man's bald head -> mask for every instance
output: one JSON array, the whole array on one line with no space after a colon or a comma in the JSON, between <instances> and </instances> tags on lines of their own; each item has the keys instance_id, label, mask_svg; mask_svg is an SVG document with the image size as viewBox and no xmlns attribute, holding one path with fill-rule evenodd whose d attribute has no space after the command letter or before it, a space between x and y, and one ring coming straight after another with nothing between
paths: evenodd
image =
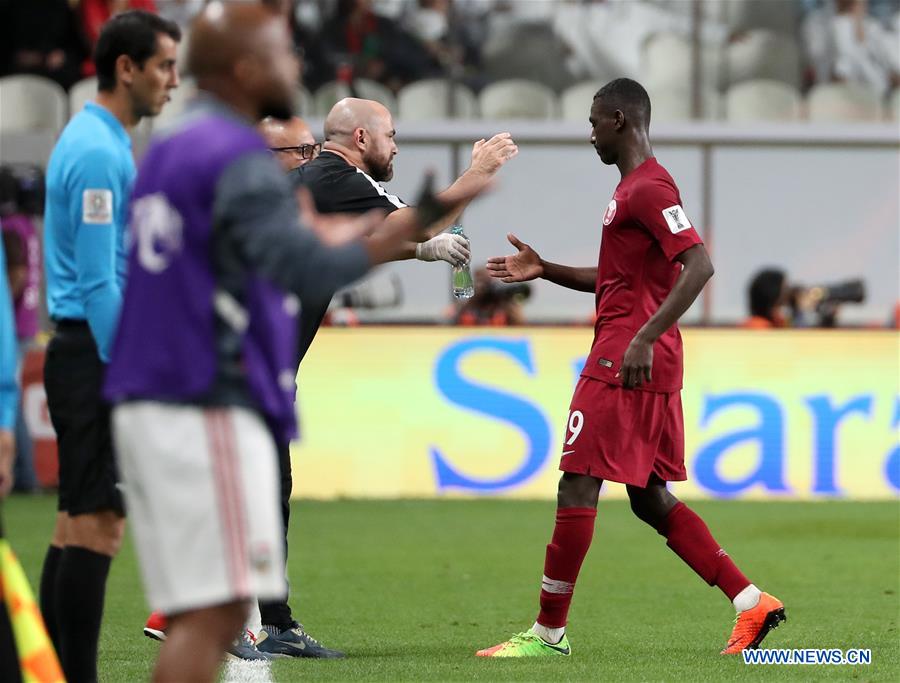
<instances>
[{"instance_id":1,"label":"man's bald head","mask_svg":"<svg viewBox=\"0 0 900 683\"><path fill-rule=\"evenodd\" d=\"M266 141L267 145L274 154L286 172L303 165L314 158L312 147L317 143L308 125L300 117L293 117L288 120L280 120L268 116L259 123L258 128ZM311 149L300 149L304 147Z\"/></svg>"},{"instance_id":2,"label":"man's bald head","mask_svg":"<svg viewBox=\"0 0 900 683\"><path fill-rule=\"evenodd\" d=\"M324 124L326 140L351 135L356 128L371 129L380 123L389 122L393 128L391 114L385 106L375 101L356 98L344 98L335 104L327 116Z\"/></svg>"},{"instance_id":3,"label":"man's bald head","mask_svg":"<svg viewBox=\"0 0 900 683\"><path fill-rule=\"evenodd\" d=\"M391 113L385 106L375 101L356 98L345 98L336 103L331 110L325 120L325 138L331 148L335 146L352 159L359 167L378 181L390 180L393 174L392 161L398 150L394 141L395 131Z\"/></svg>"},{"instance_id":4,"label":"man's bald head","mask_svg":"<svg viewBox=\"0 0 900 683\"><path fill-rule=\"evenodd\" d=\"M299 64L294 54L292 41L283 18L265 6L255 3L222 2L217 0L207 5L194 21L192 26L188 58L189 69L196 76L199 88L212 92L256 119L269 115L285 118L290 117L293 101L293 92L299 79Z\"/></svg>"}]
</instances>

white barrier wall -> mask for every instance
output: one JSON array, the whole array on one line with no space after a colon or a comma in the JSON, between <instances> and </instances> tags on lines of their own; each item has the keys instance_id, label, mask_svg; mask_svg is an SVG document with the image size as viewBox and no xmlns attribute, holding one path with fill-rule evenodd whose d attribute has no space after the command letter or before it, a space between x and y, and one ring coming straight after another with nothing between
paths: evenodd
<instances>
[{"instance_id":1,"label":"white barrier wall","mask_svg":"<svg viewBox=\"0 0 900 683\"><path fill-rule=\"evenodd\" d=\"M809 285L856 277L865 278L869 295L865 305L845 307L840 319L847 323L886 323L899 295L898 260L900 256L900 135L892 125L758 125L747 128L719 123L652 127L656 155L678 181L686 211L708 243L717 271L712 286L689 314L686 321L700 322L705 308L710 323L734 323L746 316L745 286L755 270L769 265L784 267L795 280ZM403 198L414 200L423 172L431 167L444 184L467 166L473 140L509 129L520 144L520 154L501 171L496 190L467 210L463 221L473 241L474 263L482 265L488 256L509 253L505 232L513 231L550 260L583 265L596 263L600 235L600 219L619 179L617 169L603 165L588 143L588 125L556 122L476 122L398 125L399 154L395 161L395 178L386 186ZM381 269L399 274L406 299L399 309L363 314L367 319L437 319L450 303L448 269L443 264L399 263ZM592 297L539 282L525 312L532 323L589 318ZM321 122L313 122L314 131L321 131Z\"/></svg>"}]
</instances>

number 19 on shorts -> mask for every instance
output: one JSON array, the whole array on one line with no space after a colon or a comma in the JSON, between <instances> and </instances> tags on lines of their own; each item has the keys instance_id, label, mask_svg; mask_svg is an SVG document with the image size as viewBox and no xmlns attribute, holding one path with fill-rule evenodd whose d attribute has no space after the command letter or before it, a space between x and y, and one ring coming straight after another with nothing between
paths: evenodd
<instances>
[{"instance_id":1,"label":"number 19 on shorts","mask_svg":"<svg viewBox=\"0 0 900 683\"><path fill-rule=\"evenodd\" d=\"M567 423L567 438L565 442L566 449L562 453L563 456L573 453L574 449L569 450L568 447L572 447L582 431L584 424L584 416L581 410L575 410L569 412Z\"/></svg>"}]
</instances>

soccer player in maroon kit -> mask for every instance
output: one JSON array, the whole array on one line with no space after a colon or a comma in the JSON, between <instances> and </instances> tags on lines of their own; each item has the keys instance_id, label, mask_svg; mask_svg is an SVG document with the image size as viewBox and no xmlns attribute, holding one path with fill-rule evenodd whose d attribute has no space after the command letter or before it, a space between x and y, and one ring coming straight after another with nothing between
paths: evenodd
<instances>
[{"instance_id":1,"label":"soccer player in maroon kit","mask_svg":"<svg viewBox=\"0 0 900 683\"><path fill-rule=\"evenodd\" d=\"M751 583L714 539L703 520L667 490L666 481L685 481L683 421L681 398L683 359L677 320L690 307L714 271L702 241L685 214L676 183L654 157L649 140L650 99L638 82L623 78L612 81L596 92L590 112L591 143L604 163L618 166L622 178L603 216L603 236L598 267L570 267L546 262L528 245L509 235L517 254L488 259L491 275L505 282L519 282L542 278L577 291L595 292L597 317L593 345L572 398L562 456L555 530L546 551L538 619L531 629L505 642L477 652L478 656L508 657L569 655L571 651L565 629L576 578L592 539L599 493L604 479L625 484L633 513L667 539L667 545L710 585L717 586L737 609L736 623L723 655L757 647L769 630L785 619L783 604Z\"/></svg>"}]
</instances>

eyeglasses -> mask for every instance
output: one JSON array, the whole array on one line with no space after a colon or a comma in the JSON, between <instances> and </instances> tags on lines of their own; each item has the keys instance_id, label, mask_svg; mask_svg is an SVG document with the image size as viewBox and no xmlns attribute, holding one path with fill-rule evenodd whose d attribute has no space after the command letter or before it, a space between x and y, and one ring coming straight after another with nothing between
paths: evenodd
<instances>
[{"instance_id":1,"label":"eyeglasses","mask_svg":"<svg viewBox=\"0 0 900 683\"><path fill-rule=\"evenodd\" d=\"M321 151L322 147L321 143L315 143L313 144L304 144L297 146L293 146L269 148L270 152L291 152L299 155L300 158L306 160L313 159L317 157Z\"/></svg>"}]
</instances>

